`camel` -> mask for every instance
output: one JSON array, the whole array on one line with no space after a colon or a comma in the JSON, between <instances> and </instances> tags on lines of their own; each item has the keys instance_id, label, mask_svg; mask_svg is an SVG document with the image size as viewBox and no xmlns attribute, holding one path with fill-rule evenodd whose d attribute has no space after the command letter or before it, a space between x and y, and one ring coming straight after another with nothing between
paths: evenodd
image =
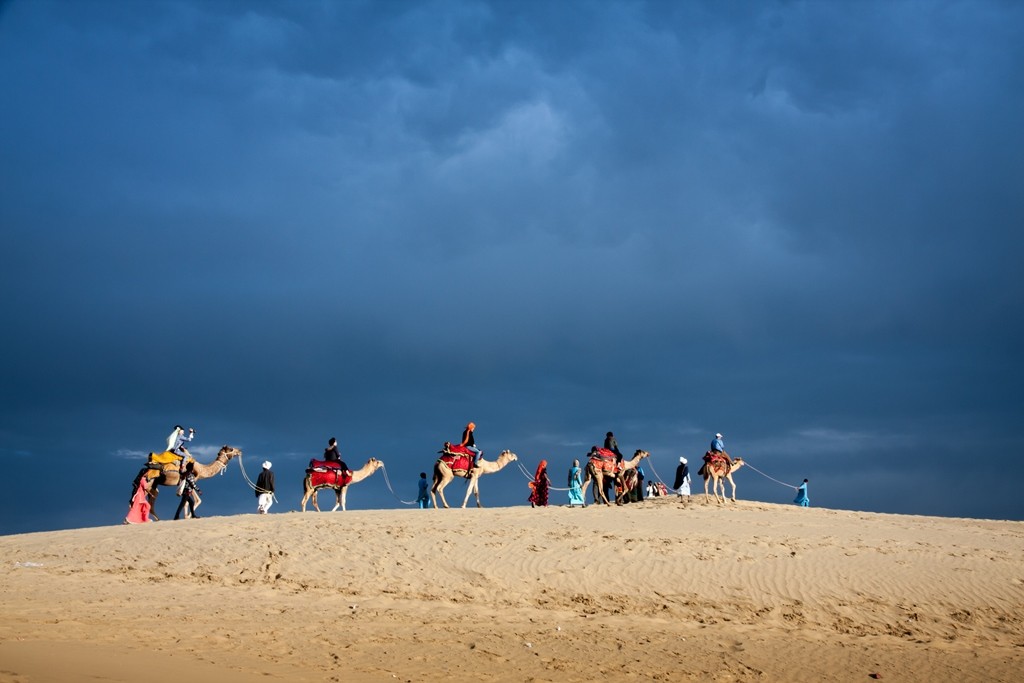
<instances>
[{"instance_id":1,"label":"camel","mask_svg":"<svg viewBox=\"0 0 1024 683\"><path fill-rule=\"evenodd\" d=\"M137 488L140 480L144 475L150 482L149 491L147 496L151 509L150 514L154 519L159 520L155 512L155 505L159 492L159 486L177 487L180 480L179 466L175 463L163 464L163 469L145 468L141 471L133 484L133 491ZM213 462L209 464L194 462L193 471L197 479L204 479L209 478L224 471L232 458L242 456L242 450L226 445L221 448ZM151 476L150 472L158 472Z\"/></svg>"},{"instance_id":2,"label":"camel","mask_svg":"<svg viewBox=\"0 0 1024 683\"><path fill-rule=\"evenodd\" d=\"M592 480L594 481L594 503L598 503L598 496L607 505L611 505L604 492L604 481L605 473L602 469L595 467L592 460L587 462L586 473L582 488L583 497L585 498L586 491ZM642 459L649 457L650 453L638 449L635 453L633 458L629 460L623 459L618 471L613 475L613 479L616 479L626 471L638 467ZM620 502L617 497L616 504Z\"/></svg>"},{"instance_id":3,"label":"camel","mask_svg":"<svg viewBox=\"0 0 1024 683\"><path fill-rule=\"evenodd\" d=\"M732 485L732 492L731 501L736 502L736 485L731 475L745 464L742 458L737 457L732 459L732 467L730 471L726 472L726 464L723 462L716 463L713 467L710 462L705 464L700 471L704 479L705 500L709 502L710 500L708 489L709 480L713 480L712 489L716 498L719 503L725 503L725 479ZM719 486L721 489L721 497L719 494Z\"/></svg>"},{"instance_id":4,"label":"camel","mask_svg":"<svg viewBox=\"0 0 1024 683\"><path fill-rule=\"evenodd\" d=\"M317 499L317 490L324 488L332 488L336 495L336 504L331 511L336 511L340 506L342 511L346 511L346 500L348 487L352 484L357 483L367 478L379 469L384 466L383 462L375 458L371 457L364 466L357 470L352 470L352 476L350 481L343 485L337 485L325 483L312 486L312 473L307 473L303 481L304 493L301 503L302 511L305 512L307 502L311 497L313 506L319 513L320 510Z\"/></svg>"},{"instance_id":5,"label":"camel","mask_svg":"<svg viewBox=\"0 0 1024 683\"><path fill-rule=\"evenodd\" d=\"M504 468L507 464L518 459L517 455L508 450L501 452L495 461L489 461L481 457L477 458L477 464L465 475L469 480L465 497L462 508L467 506L470 493L475 494L477 507L482 507L480 500L478 482L480 476L497 472ZM435 493L440 496L444 508L450 507L443 494L443 490L456 476L455 472L462 472L463 470L452 470L440 457L435 463L433 473L433 482L430 493L433 506L437 508Z\"/></svg>"}]
</instances>

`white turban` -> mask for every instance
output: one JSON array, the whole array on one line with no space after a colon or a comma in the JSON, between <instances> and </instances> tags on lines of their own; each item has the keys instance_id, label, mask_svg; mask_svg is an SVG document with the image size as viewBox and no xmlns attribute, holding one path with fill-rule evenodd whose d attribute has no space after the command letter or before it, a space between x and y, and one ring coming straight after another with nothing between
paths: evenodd
<instances>
[{"instance_id":1,"label":"white turban","mask_svg":"<svg viewBox=\"0 0 1024 683\"><path fill-rule=\"evenodd\" d=\"M269 461L264 461L262 465L263 469L269 469L272 467L272 463Z\"/></svg>"}]
</instances>

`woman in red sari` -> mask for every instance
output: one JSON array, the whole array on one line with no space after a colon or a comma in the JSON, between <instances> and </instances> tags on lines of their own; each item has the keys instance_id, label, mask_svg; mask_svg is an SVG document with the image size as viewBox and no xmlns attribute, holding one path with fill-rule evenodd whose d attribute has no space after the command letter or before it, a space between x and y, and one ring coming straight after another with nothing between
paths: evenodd
<instances>
[{"instance_id":1,"label":"woman in red sari","mask_svg":"<svg viewBox=\"0 0 1024 683\"><path fill-rule=\"evenodd\" d=\"M550 483L547 472L547 464L546 460L542 460L536 470L534 479L529 485L532 491L528 499L532 507L543 506L548 506L548 495Z\"/></svg>"}]
</instances>

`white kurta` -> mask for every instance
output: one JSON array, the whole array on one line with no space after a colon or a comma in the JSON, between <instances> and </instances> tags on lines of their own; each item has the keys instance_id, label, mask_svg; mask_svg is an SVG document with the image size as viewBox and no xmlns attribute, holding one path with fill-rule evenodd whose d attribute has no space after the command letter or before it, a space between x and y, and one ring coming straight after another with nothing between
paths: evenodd
<instances>
[{"instance_id":1,"label":"white kurta","mask_svg":"<svg viewBox=\"0 0 1024 683\"><path fill-rule=\"evenodd\" d=\"M677 494L681 496L690 496L691 494L690 485L691 481L689 475L687 475L682 484L677 491Z\"/></svg>"}]
</instances>

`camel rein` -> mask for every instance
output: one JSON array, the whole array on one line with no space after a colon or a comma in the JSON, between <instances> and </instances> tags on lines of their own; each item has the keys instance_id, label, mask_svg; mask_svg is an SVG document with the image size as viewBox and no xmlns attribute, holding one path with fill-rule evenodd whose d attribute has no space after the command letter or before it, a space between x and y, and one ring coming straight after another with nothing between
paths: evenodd
<instances>
[{"instance_id":1,"label":"camel rein","mask_svg":"<svg viewBox=\"0 0 1024 683\"><path fill-rule=\"evenodd\" d=\"M794 486L778 480L762 472L753 466L747 460L743 460L745 466L746 466L770 480L786 487L795 489L799 487Z\"/></svg>"},{"instance_id":2,"label":"camel rein","mask_svg":"<svg viewBox=\"0 0 1024 683\"><path fill-rule=\"evenodd\" d=\"M246 472L243 464L242 463L242 456L241 454L237 456L241 472L244 479L253 491L257 491L257 487L249 477ZM275 503L279 502L275 494L271 492L272 497Z\"/></svg>"},{"instance_id":3,"label":"camel rein","mask_svg":"<svg viewBox=\"0 0 1024 683\"><path fill-rule=\"evenodd\" d=\"M534 480L534 476L530 474L521 461L517 460L517 464L519 469L526 479L532 482ZM548 489L554 491L569 491L569 488L565 488L557 487L549 485Z\"/></svg>"},{"instance_id":4,"label":"camel rein","mask_svg":"<svg viewBox=\"0 0 1024 683\"><path fill-rule=\"evenodd\" d=\"M772 481L789 488L798 488L796 487L781 481L777 480L754 467L748 460L743 459L744 466L748 467L759 474ZM665 484L654 468L653 463L650 463L652 472L653 472L660 483ZM648 458L649 463L653 458Z\"/></svg>"},{"instance_id":5,"label":"camel rein","mask_svg":"<svg viewBox=\"0 0 1024 683\"><path fill-rule=\"evenodd\" d=\"M399 502L404 505L415 505L419 501L406 501L400 498L395 492L392 486L388 476L386 468L382 462L381 468L385 481L387 487L391 493L395 498Z\"/></svg>"}]
</instances>

